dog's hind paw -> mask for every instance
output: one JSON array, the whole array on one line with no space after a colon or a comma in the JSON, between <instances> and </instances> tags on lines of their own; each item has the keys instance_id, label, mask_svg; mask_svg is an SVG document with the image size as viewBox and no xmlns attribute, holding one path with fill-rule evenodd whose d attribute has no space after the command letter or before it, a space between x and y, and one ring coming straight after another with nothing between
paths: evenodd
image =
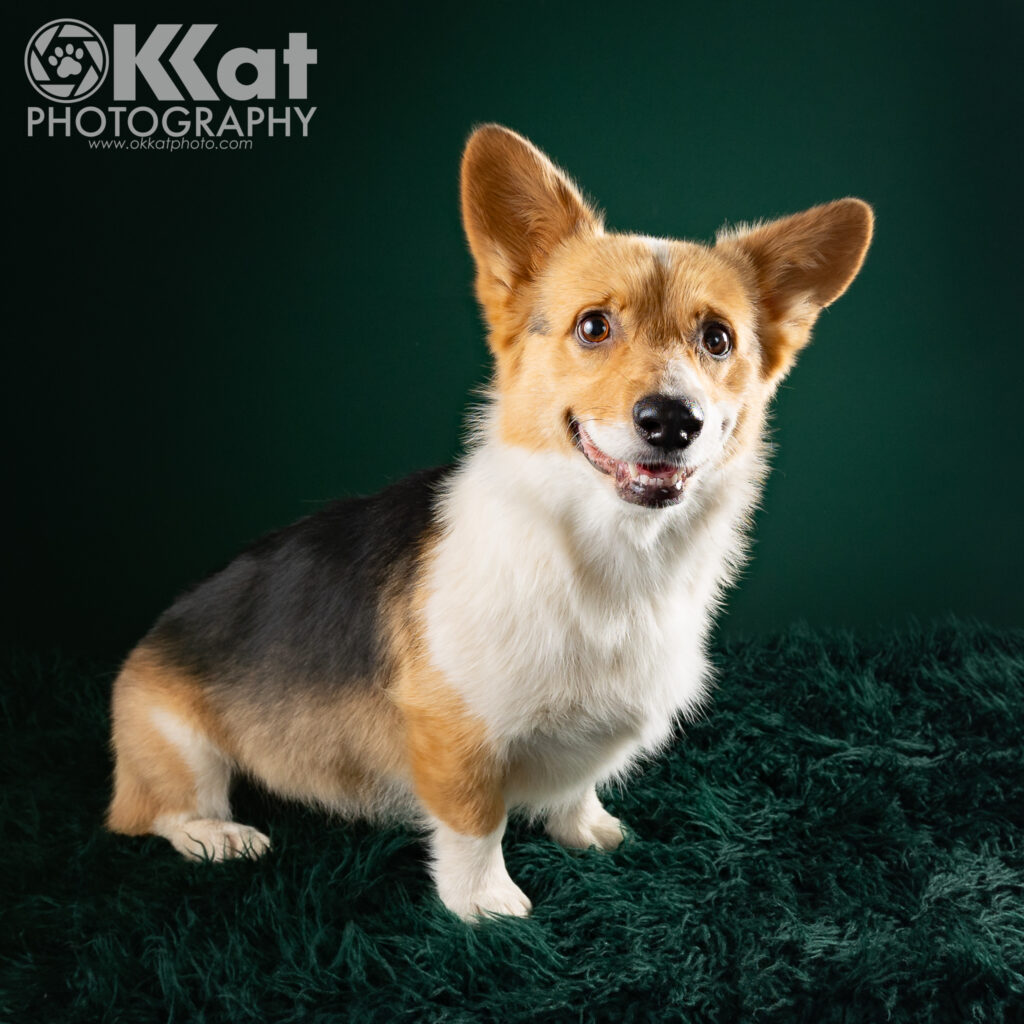
<instances>
[{"instance_id":1,"label":"dog's hind paw","mask_svg":"<svg viewBox=\"0 0 1024 1024\"><path fill-rule=\"evenodd\" d=\"M270 849L270 839L253 827L233 822L214 819L194 819L172 825L168 824L161 832L179 852L187 858L199 861L207 860L216 862L242 857L256 859Z\"/></svg>"}]
</instances>

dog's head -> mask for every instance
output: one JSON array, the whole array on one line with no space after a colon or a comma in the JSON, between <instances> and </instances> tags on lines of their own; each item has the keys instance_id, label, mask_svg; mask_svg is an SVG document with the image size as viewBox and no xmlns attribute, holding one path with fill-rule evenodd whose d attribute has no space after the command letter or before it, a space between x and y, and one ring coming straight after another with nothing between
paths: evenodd
<instances>
[{"instance_id":1,"label":"dog's head","mask_svg":"<svg viewBox=\"0 0 1024 1024\"><path fill-rule=\"evenodd\" d=\"M526 139L498 125L480 127L469 139L462 163L462 206L465 228L477 268L477 292L490 328L490 344L495 356L498 424L504 442L530 449L571 452L590 463L624 501L654 509L681 501L689 479L757 445L769 399L808 339L817 314L844 292L860 268L872 235L871 207L858 199L842 199L786 218L721 234L714 245L609 233L566 176Z\"/></svg>"}]
</instances>

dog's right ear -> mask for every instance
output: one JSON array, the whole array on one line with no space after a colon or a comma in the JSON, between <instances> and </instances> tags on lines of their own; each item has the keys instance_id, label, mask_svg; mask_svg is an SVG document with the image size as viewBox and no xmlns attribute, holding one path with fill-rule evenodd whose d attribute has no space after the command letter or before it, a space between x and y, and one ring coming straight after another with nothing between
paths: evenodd
<instances>
[{"instance_id":1,"label":"dog's right ear","mask_svg":"<svg viewBox=\"0 0 1024 1024\"><path fill-rule=\"evenodd\" d=\"M461 202L464 227L477 269L477 294L492 329L502 322L517 289L535 279L552 251L570 234L600 232L602 224L569 179L540 151L525 138L499 125L489 124L475 129L466 146L461 166Z\"/></svg>"}]
</instances>

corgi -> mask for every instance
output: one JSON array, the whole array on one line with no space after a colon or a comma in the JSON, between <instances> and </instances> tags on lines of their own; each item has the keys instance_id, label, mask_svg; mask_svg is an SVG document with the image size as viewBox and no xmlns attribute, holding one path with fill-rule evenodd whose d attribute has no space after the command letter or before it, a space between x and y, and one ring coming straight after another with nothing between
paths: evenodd
<instances>
[{"instance_id":1,"label":"corgi","mask_svg":"<svg viewBox=\"0 0 1024 1024\"><path fill-rule=\"evenodd\" d=\"M872 208L859 199L845 198L777 220L725 230L713 245L610 232L570 179L525 138L499 125L484 125L468 138L461 166L461 207L494 364L493 383L464 457L456 465L417 473L371 497L340 501L253 544L222 570L180 596L127 657L112 693L113 794L106 825L117 833L160 835L187 857L217 860L265 853L270 839L255 828L232 821L228 786L242 772L273 792L344 816L413 823L425 831L437 894L450 911L471 922L488 915L527 915L532 903L507 872L501 844L509 812L527 813L564 847L612 850L623 841L623 825L602 806L596 789L665 746L678 719L693 715L707 700L709 669L705 648L713 615L745 554L745 536L766 470L765 421L772 396L806 344L818 313L844 293L863 263L873 230Z\"/></svg>"}]
</instances>

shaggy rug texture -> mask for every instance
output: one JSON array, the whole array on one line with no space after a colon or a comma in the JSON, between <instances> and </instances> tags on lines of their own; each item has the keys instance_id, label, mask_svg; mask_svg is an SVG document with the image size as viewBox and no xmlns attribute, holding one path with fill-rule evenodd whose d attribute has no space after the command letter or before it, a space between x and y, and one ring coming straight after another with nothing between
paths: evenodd
<instances>
[{"instance_id":1,"label":"shaggy rug texture","mask_svg":"<svg viewBox=\"0 0 1024 1024\"><path fill-rule=\"evenodd\" d=\"M163 839L111 837L100 826L108 789L107 700L112 672L63 658L9 659L2 685L2 834L0 838L0 1020L9 1022L430 1021L720 1021L846 1022L1021 1021L1024 1011L1024 634L954 622L866 639L799 628L769 639L728 644L715 652L719 678L712 708L626 786L606 793L608 806L632 827L626 843L613 854L565 852L534 827L513 824L505 843L510 872L536 903L530 920L498 920L471 929L448 915L432 893L418 836L402 827L383 831L332 820L243 787L235 794L237 817L271 834L275 849L262 861L189 865Z\"/></svg>"}]
</instances>

